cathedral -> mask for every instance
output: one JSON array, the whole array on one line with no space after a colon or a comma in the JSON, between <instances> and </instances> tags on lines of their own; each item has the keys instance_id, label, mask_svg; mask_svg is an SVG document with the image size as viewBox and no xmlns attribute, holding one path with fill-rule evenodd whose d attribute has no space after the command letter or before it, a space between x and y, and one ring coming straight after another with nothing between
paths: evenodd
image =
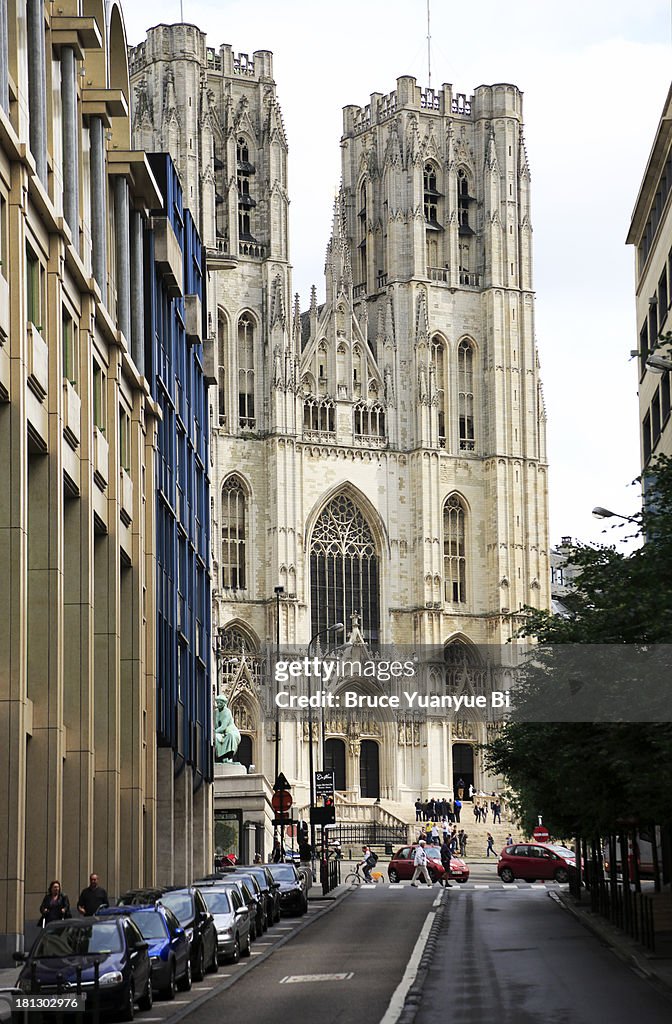
<instances>
[{"instance_id":1,"label":"cathedral","mask_svg":"<svg viewBox=\"0 0 672 1024\"><path fill-rule=\"evenodd\" d=\"M334 769L341 819L376 813L404 819L415 798L453 794L457 779L492 792L477 749L498 724L492 713L428 719L406 711L384 720L371 711L356 718L324 713L321 732L296 716L279 722L269 699L270 653L276 643L290 651L323 650L345 641L371 653L400 645L421 663L425 649L444 651L444 669L430 685L473 694L484 689L491 664L514 664L520 649L511 612L550 605L545 415L535 341L530 176L523 132L522 92L511 84L481 85L471 95L419 86L413 77L399 77L391 93L373 93L364 105L347 105L343 111L342 178L326 250L323 285L314 287L304 310L292 291L288 225L290 155L268 50L237 55L228 44L214 49L195 25L156 25L129 54L134 145L171 154L207 253L207 336L204 346L209 389L213 629L217 693L226 695L242 738L237 756L249 774L215 771L215 813L241 827L249 820L269 836L270 788L279 765L293 786L295 808L306 808L310 765Z\"/></svg>"}]
</instances>

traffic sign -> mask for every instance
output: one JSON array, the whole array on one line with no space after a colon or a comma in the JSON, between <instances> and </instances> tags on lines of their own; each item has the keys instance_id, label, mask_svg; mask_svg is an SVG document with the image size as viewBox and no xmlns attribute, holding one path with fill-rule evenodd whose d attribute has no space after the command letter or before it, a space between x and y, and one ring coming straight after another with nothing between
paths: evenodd
<instances>
[{"instance_id":1,"label":"traffic sign","mask_svg":"<svg viewBox=\"0 0 672 1024\"><path fill-rule=\"evenodd\" d=\"M533 831L533 837L536 842L540 843L544 843L548 842L550 838L550 834L548 830L545 826L540 825L535 827Z\"/></svg>"},{"instance_id":2,"label":"traffic sign","mask_svg":"<svg viewBox=\"0 0 672 1024\"><path fill-rule=\"evenodd\" d=\"M293 799L290 793L284 790L279 790L274 793L271 801L273 809L279 814L287 813L293 804Z\"/></svg>"},{"instance_id":3,"label":"traffic sign","mask_svg":"<svg viewBox=\"0 0 672 1024\"><path fill-rule=\"evenodd\" d=\"M282 791L287 791L291 789L291 787L287 779L283 773L279 772L274 784L273 788L275 792Z\"/></svg>"}]
</instances>

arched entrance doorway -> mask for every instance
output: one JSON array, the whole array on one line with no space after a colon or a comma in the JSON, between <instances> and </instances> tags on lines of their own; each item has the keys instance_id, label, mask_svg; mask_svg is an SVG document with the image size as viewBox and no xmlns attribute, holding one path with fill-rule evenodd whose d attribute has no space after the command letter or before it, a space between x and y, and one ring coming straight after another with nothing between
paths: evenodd
<instances>
[{"instance_id":1,"label":"arched entrance doorway","mask_svg":"<svg viewBox=\"0 0 672 1024\"><path fill-rule=\"evenodd\" d=\"M326 740L325 749L325 770L334 772L335 791L343 791L346 789L345 744L343 740L333 738Z\"/></svg>"},{"instance_id":2,"label":"arched entrance doorway","mask_svg":"<svg viewBox=\"0 0 672 1024\"><path fill-rule=\"evenodd\" d=\"M243 765L248 769L253 762L253 749L252 736L243 733L238 749L234 757L235 761Z\"/></svg>"},{"instance_id":3,"label":"arched entrance doorway","mask_svg":"<svg viewBox=\"0 0 672 1024\"><path fill-rule=\"evenodd\" d=\"M370 740L362 740L360 747L360 793L362 798L373 798L377 799L380 795L379 764L379 748L377 742Z\"/></svg>"},{"instance_id":4,"label":"arched entrance doorway","mask_svg":"<svg viewBox=\"0 0 672 1024\"><path fill-rule=\"evenodd\" d=\"M454 743L452 749L453 777L454 794L456 797L458 788L457 781L461 778L465 784L465 797L468 793L470 784L475 787L474 760L474 753L472 744L458 743Z\"/></svg>"}]
</instances>

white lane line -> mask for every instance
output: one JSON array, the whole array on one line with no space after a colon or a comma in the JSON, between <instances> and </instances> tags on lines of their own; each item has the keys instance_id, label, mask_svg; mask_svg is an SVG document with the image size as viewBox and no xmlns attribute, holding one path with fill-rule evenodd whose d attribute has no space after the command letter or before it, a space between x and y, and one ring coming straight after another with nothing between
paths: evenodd
<instances>
[{"instance_id":1,"label":"white lane line","mask_svg":"<svg viewBox=\"0 0 672 1024\"><path fill-rule=\"evenodd\" d=\"M403 976L392 997L380 1024L395 1024L399 1018L403 1009L406 996L416 977L422 955L424 951L435 916L435 912L432 908L426 917Z\"/></svg>"},{"instance_id":2,"label":"white lane line","mask_svg":"<svg viewBox=\"0 0 672 1024\"><path fill-rule=\"evenodd\" d=\"M514 883L508 883L506 884L502 883L502 891L517 891L521 887Z\"/></svg>"},{"instance_id":3,"label":"white lane line","mask_svg":"<svg viewBox=\"0 0 672 1024\"><path fill-rule=\"evenodd\" d=\"M489 884L479 884L475 883L473 887L476 890L487 890L491 887L490 886Z\"/></svg>"}]
</instances>

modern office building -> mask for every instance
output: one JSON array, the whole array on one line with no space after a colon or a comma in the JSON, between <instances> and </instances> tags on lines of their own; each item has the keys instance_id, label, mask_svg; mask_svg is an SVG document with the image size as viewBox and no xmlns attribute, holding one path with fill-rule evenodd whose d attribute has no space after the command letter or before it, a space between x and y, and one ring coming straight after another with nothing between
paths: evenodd
<instances>
[{"instance_id":1,"label":"modern office building","mask_svg":"<svg viewBox=\"0 0 672 1024\"><path fill-rule=\"evenodd\" d=\"M475 694L487 680L482 647L516 658L508 613L526 605L550 607L545 418L534 335L530 177L523 135L522 94L513 85L480 86L471 98L447 85L432 91L403 76L392 92L344 109L342 179L327 256L325 301L314 291L305 314L291 298L288 205L287 145L268 51L237 55L228 44L214 50L195 25L156 25L130 54L135 143L171 152L207 249L209 317L206 360L218 387L212 390L213 624L220 650L219 689L229 695L242 738L240 758L268 780L274 773L274 720L264 697L264 643L275 636L277 586L281 642L297 650L338 621L371 649L383 644L445 647L447 668L440 684ZM326 765L334 768L342 806L400 811L421 793L449 793L459 775L481 787L490 783L475 749L488 735L487 723L468 716L433 724L411 715L388 719L326 715ZM310 733L307 722L282 723L281 768L292 782L296 807L307 804ZM216 806L251 815L249 781L225 779L215 795ZM322 761L316 731L312 732L313 764Z\"/></svg>"},{"instance_id":2,"label":"modern office building","mask_svg":"<svg viewBox=\"0 0 672 1024\"><path fill-rule=\"evenodd\" d=\"M146 155L131 148L127 46L120 6L100 0L65 0L57 9L39 0L0 0L0 545L2 623L0 642L0 952L3 960L24 941L24 924L32 925L47 884L56 876L74 899L94 869L109 893L156 880L188 880L193 854L186 849L193 825L206 820L207 796L197 796L210 778L208 667L197 666L197 620L207 636L207 449L203 431L203 389L198 370L200 340L193 334L200 294L200 244L186 213L181 231L173 227L180 200L152 170ZM157 615L172 614L179 590L190 602L188 629L178 638L193 654L184 681L176 683L168 651L157 649ZM156 542L159 521L166 541L182 531L193 547L188 584L169 570L157 595L157 566L167 566L166 549ZM166 463L171 462L176 487L184 483L185 506L167 526L155 497ZM162 368L150 363L167 349L191 377L181 405ZM171 400L180 411L171 436L183 435L183 445L170 450L163 415ZM199 827L196 871L209 862L208 829ZM145 294L155 294L154 320L146 316ZM182 322L180 338L170 338L170 316ZM156 273L164 276L171 302L165 303ZM177 692L187 695L171 710L168 705ZM176 208L161 216L167 195Z\"/></svg>"},{"instance_id":3,"label":"modern office building","mask_svg":"<svg viewBox=\"0 0 672 1024\"><path fill-rule=\"evenodd\" d=\"M627 239L636 249L636 311L639 336L638 353L641 465L644 470L658 453L672 455L672 421L670 417L670 379L672 375L672 345L662 343L662 336L672 332L672 317L669 310L672 305L672 87L666 99L633 214Z\"/></svg>"}]
</instances>

